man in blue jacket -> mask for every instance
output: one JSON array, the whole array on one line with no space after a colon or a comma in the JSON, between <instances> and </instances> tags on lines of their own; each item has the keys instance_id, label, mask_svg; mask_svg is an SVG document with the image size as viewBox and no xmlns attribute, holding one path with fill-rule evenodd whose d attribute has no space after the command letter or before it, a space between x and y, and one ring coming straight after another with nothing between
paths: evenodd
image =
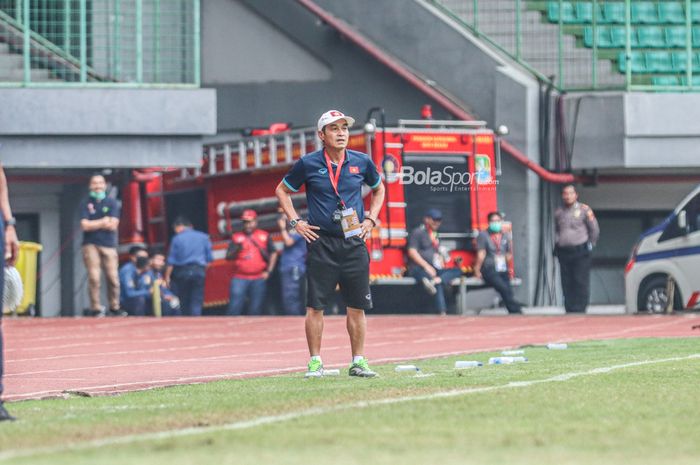
<instances>
[{"instance_id":1,"label":"man in blue jacket","mask_svg":"<svg viewBox=\"0 0 700 465\"><path fill-rule=\"evenodd\" d=\"M149 273L149 257L145 248L140 246L134 246L129 249L130 260L123 265L119 270L120 296L121 308L133 316L145 316L151 300L151 292L152 278Z\"/></svg>"},{"instance_id":2,"label":"man in blue jacket","mask_svg":"<svg viewBox=\"0 0 700 465\"><path fill-rule=\"evenodd\" d=\"M178 296L183 314L191 316L201 316L204 298L204 292L206 268L213 259L212 254L212 245L208 235L202 232L194 230L191 221L184 217L178 217L174 222L173 227L176 233L171 242L164 278L167 286Z\"/></svg>"}]
</instances>

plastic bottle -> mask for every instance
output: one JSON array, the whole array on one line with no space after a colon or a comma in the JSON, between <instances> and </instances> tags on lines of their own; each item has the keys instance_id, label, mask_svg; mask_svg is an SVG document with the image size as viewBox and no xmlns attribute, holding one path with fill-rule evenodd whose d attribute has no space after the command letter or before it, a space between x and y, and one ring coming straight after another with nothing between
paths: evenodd
<instances>
[{"instance_id":1,"label":"plastic bottle","mask_svg":"<svg viewBox=\"0 0 700 465\"><path fill-rule=\"evenodd\" d=\"M501 352L501 354L507 356L520 355L524 354L524 350L505 350Z\"/></svg>"},{"instance_id":2,"label":"plastic bottle","mask_svg":"<svg viewBox=\"0 0 700 465\"><path fill-rule=\"evenodd\" d=\"M551 350L563 350L568 349L568 345L565 343L549 343L548 345L547 343L547 348Z\"/></svg>"},{"instance_id":3,"label":"plastic bottle","mask_svg":"<svg viewBox=\"0 0 700 465\"><path fill-rule=\"evenodd\" d=\"M340 370L338 369L324 369L323 372L323 376L339 376L340 372Z\"/></svg>"},{"instance_id":4,"label":"plastic bottle","mask_svg":"<svg viewBox=\"0 0 700 465\"><path fill-rule=\"evenodd\" d=\"M509 364L521 362L526 362L528 358L519 356L513 357L509 357L505 356L507 357L493 357L489 359L489 364Z\"/></svg>"},{"instance_id":5,"label":"plastic bottle","mask_svg":"<svg viewBox=\"0 0 700 465\"><path fill-rule=\"evenodd\" d=\"M455 364L454 368L457 369L461 369L479 367L483 365L483 363L478 361L456 361Z\"/></svg>"},{"instance_id":6,"label":"plastic bottle","mask_svg":"<svg viewBox=\"0 0 700 465\"><path fill-rule=\"evenodd\" d=\"M420 368L414 365L397 365L395 368L395 372L409 372L413 373L420 372Z\"/></svg>"}]
</instances>

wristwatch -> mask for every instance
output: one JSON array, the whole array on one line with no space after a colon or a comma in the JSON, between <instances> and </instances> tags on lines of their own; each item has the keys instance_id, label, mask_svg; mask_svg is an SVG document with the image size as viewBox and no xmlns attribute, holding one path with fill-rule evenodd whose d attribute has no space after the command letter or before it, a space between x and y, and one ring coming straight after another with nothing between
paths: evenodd
<instances>
[{"instance_id":1,"label":"wristwatch","mask_svg":"<svg viewBox=\"0 0 700 465\"><path fill-rule=\"evenodd\" d=\"M14 217L12 217L8 219L5 219L4 224L5 222L5 227L10 226L16 226L16 218Z\"/></svg>"},{"instance_id":2,"label":"wristwatch","mask_svg":"<svg viewBox=\"0 0 700 465\"><path fill-rule=\"evenodd\" d=\"M297 218L295 219L290 220L290 226L293 228L295 228L300 220L301 222L302 220L301 218Z\"/></svg>"}]
</instances>

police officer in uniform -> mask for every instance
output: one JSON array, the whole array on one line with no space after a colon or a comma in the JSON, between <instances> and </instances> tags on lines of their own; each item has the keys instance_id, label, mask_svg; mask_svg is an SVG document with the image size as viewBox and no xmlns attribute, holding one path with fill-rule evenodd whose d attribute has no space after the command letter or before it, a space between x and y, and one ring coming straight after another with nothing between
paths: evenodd
<instances>
[{"instance_id":1,"label":"police officer in uniform","mask_svg":"<svg viewBox=\"0 0 700 465\"><path fill-rule=\"evenodd\" d=\"M599 236L599 225L592 210L588 205L578 202L578 195L573 185L565 185L562 191L563 206L557 209L555 213L556 244L555 253L559 259L562 286L566 311L584 313L589 302L590 280L591 254Z\"/></svg>"}]
</instances>

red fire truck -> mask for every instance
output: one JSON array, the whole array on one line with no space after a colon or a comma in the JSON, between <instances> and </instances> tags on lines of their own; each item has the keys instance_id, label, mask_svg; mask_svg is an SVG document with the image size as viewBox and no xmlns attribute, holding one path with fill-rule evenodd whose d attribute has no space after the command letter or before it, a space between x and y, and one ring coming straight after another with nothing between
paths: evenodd
<instances>
[{"instance_id":1,"label":"red fire truck","mask_svg":"<svg viewBox=\"0 0 700 465\"><path fill-rule=\"evenodd\" d=\"M405 249L408 233L420 224L427 209L435 206L443 211L443 222L440 232L441 241L450 251L450 259L469 271L474 258L473 240L477 232L487 226L487 213L497 210L497 189L500 159L496 134L481 121L399 120L397 127L380 127L372 120L351 133L349 148L368 153L382 174L386 188L385 204L380 213L380 224L368 241L371 258L370 272L372 281L376 287L391 284L401 279L406 269ZM155 169L135 172L122 194L123 208L120 235L124 247L136 243L165 249L172 233L169 225L179 214L188 217L197 229L210 234L214 247L214 261L206 272L205 307L223 306L229 302L229 282L233 265L225 260L225 252L232 232L241 229L240 215L244 209L253 209L258 212L259 227L273 232L273 238L279 237L277 204L274 189L296 159L321 147L315 128L288 130L277 126L259 135L243 136L229 140L205 145L201 166L194 169L169 170ZM303 216L306 202L304 192L292 196L295 207Z\"/></svg>"}]
</instances>

